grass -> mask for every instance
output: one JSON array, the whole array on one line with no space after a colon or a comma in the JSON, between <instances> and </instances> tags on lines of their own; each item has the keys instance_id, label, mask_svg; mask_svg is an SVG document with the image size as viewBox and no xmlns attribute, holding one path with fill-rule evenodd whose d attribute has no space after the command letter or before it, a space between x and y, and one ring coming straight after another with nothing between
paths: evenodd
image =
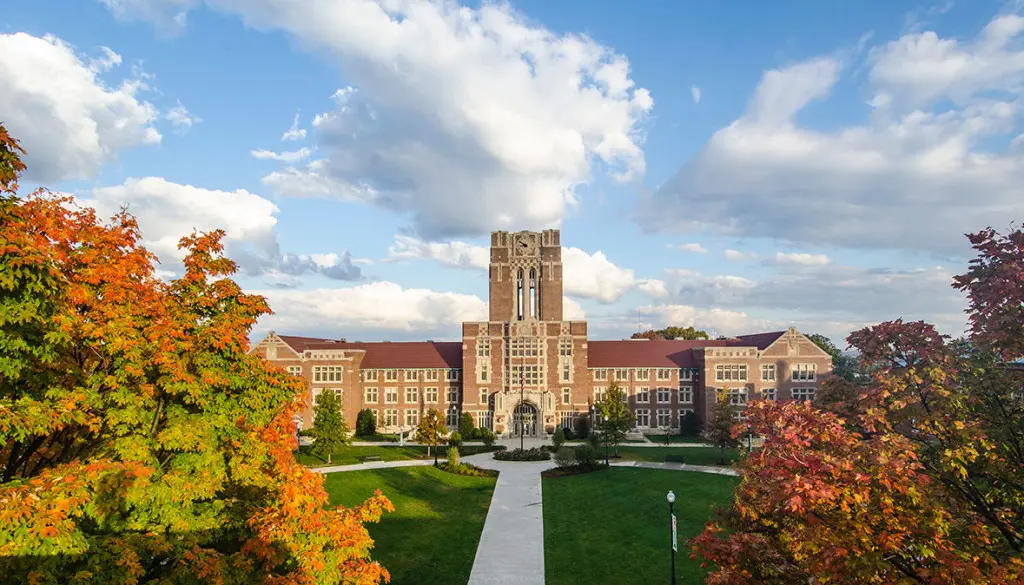
<instances>
[{"instance_id":1,"label":"grass","mask_svg":"<svg viewBox=\"0 0 1024 585\"><path fill-rule=\"evenodd\" d=\"M677 583L703 583L705 573L689 555L684 542L700 533L716 507L728 505L737 479L726 476L676 471L629 468L611 468L587 474L543 479L543 499L546 577L547 585L591 584L658 583L668 582L670 573L670 525L666 495L669 490L675 491L679 550L676 554Z\"/></svg>"},{"instance_id":2,"label":"grass","mask_svg":"<svg viewBox=\"0 0 1024 585\"><path fill-rule=\"evenodd\" d=\"M446 585L468 581L496 479L455 475L427 466L333 473L326 475L326 487L332 504L355 505L371 495L378 488L395 504L396 512L385 514L380 523L367 525L370 534L376 543L371 555L390 571L393 585Z\"/></svg>"},{"instance_id":3,"label":"grass","mask_svg":"<svg viewBox=\"0 0 1024 585\"><path fill-rule=\"evenodd\" d=\"M377 456L383 461L392 461L433 458L433 452L437 451L438 456L443 459L447 449L446 445L432 448L430 458L427 454L427 447L419 445L389 446L345 446L331 454L331 465L343 465L360 463L362 458L370 456ZM312 454L310 446L304 446L299 449L298 459L300 463L311 467L328 466L327 457L322 457ZM481 446L464 446L459 450L463 456L490 451L494 449Z\"/></svg>"},{"instance_id":4,"label":"grass","mask_svg":"<svg viewBox=\"0 0 1024 585\"><path fill-rule=\"evenodd\" d=\"M694 437L678 435L669 435L668 438L670 444L686 443L703 443L705 440L698 436ZM644 436L650 441L659 444L665 444L666 435L648 434Z\"/></svg>"},{"instance_id":5,"label":"grass","mask_svg":"<svg viewBox=\"0 0 1024 585\"><path fill-rule=\"evenodd\" d=\"M618 450L622 460L650 461L655 462L664 462L667 456L682 457L686 464L715 466L719 464L720 449L711 447L692 447L684 448L662 447L632 447L620 444ZM735 462L744 450L738 449L726 449L725 454L727 463ZM599 457L604 457L604 447L598 450Z\"/></svg>"}]
</instances>

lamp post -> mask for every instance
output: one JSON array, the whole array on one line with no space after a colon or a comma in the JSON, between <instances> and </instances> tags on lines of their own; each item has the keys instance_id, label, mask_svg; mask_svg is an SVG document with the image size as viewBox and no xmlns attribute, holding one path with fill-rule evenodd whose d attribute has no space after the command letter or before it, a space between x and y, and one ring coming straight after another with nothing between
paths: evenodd
<instances>
[{"instance_id":1,"label":"lamp post","mask_svg":"<svg viewBox=\"0 0 1024 585\"><path fill-rule=\"evenodd\" d=\"M670 490L667 495L667 500L669 505L670 515L670 523L671 561L671 585L676 585L675 553L677 545L676 534L676 523L674 513L674 508L675 496L674 492Z\"/></svg>"}]
</instances>

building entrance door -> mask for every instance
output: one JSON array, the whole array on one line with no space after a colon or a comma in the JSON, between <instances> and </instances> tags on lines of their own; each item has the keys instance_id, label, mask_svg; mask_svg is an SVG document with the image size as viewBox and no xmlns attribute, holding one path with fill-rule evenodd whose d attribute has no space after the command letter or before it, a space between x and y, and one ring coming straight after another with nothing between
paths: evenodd
<instances>
[{"instance_id":1,"label":"building entrance door","mask_svg":"<svg viewBox=\"0 0 1024 585\"><path fill-rule=\"evenodd\" d=\"M513 436L519 436L521 432L526 436L537 436L537 425L538 413L536 407L528 403L520 402L515 408L513 415L513 423L512 428L513 432Z\"/></svg>"}]
</instances>

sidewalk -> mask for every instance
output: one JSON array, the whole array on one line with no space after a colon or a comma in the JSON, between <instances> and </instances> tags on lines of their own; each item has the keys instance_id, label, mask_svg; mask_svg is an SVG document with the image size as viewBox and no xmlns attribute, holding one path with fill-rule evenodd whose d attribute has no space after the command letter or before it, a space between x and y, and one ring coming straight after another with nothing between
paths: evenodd
<instances>
[{"instance_id":1,"label":"sidewalk","mask_svg":"<svg viewBox=\"0 0 1024 585\"><path fill-rule=\"evenodd\" d=\"M350 471L415 466L419 466L434 465L433 459L409 459L411 460L387 461L379 461L354 464L314 467L308 468L314 472L324 474L329 473ZM438 461L442 462L447 459L439 457Z\"/></svg>"},{"instance_id":2,"label":"sidewalk","mask_svg":"<svg viewBox=\"0 0 1024 585\"><path fill-rule=\"evenodd\" d=\"M696 472L733 476L735 477L739 475L736 471L727 467L722 467L694 465L672 462L621 461L609 463L613 467L634 467Z\"/></svg>"}]
</instances>

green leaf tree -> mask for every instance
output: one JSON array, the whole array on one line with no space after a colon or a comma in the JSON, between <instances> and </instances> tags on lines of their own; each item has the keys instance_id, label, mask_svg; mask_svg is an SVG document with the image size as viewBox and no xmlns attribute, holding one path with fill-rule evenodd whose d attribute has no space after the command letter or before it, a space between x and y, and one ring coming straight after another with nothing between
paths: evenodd
<instances>
[{"instance_id":1,"label":"green leaf tree","mask_svg":"<svg viewBox=\"0 0 1024 585\"><path fill-rule=\"evenodd\" d=\"M311 433L313 440L313 452L322 458L326 455L328 464L332 462L332 454L340 448L350 443L349 432L342 410L342 403L340 397L332 390L324 389L317 396L313 411L314 421Z\"/></svg>"},{"instance_id":2,"label":"green leaf tree","mask_svg":"<svg viewBox=\"0 0 1024 585\"><path fill-rule=\"evenodd\" d=\"M431 454L432 448L442 444L447 434L447 429L445 423L444 417L437 409L431 408L424 415L421 419L416 429L414 438L417 443L428 446L428 458ZM437 455L436 450L433 453L435 460L435 465L437 462Z\"/></svg>"},{"instance_id":3,"label":"green leaf tree","mask_svg":"<svg viewBox=\"0 0 1024 585\"><path fill-rule=\"evenodd\" d=\"M663 329L657 330L651 330L635 333L630 337L633 339L669 339L690 340L705 339L709 339L709 335L704 330L698 330L691 326L685 328L674 326L670 326Z\"/></svg>"},{"instance_id":4,"label":"green leaf tree","mask_svg":"<svg viewBox=\"0 0 1024 585\"><path fill-rule=\"evenodd\" d=\"M362 437L373 437L376 433L376 416L373 410L368 408L365 408L360 411L357 416L356 427L356 435Z\"/></svg>"},{"instance_id":5,"label":"green leaf tree","mask_svg":"<svg viewBox=\"0 0 1024 585\"><path fill-rule=\"evenodd\" d=\"M807 337L820 348L832 357L833 367L832 374L850 382L856 382L864 377L858 370L857 358L843 353L828 337L820 334L812 334Z\"/></svg>"},{"instance_id":6,"label":"green leaf tree","mask_svg":"<svg viewBox=\"0 0 1024 585\"><path fill-rule=\"evenodd\" d=\"M725 449L737 447L740 443L733 434L733 430L736 423L737 407L731 404L728 395L728 389L723 388L716 391L716 398L705 433L708 443L720 449L720 457L719 464L723 465L726 463L725 454Z\"/></svg>"},{"instance_id":7,"label":"green leaf tree","mask_svg":"<svg viewBox=\"0 0 1024 585\"><path fill-rule=\"evenodd\" d=\"M606 448L610 445L614 448L617 455L619 444L630 430L634 428L636 420L633 412L629 407L625 391L613 379L603 398L595 404L600 417L597 427L605 444Z\"/></svg>"},{"instance_id":8,"label":"green leaf tree","mask_svg":"<svg viewBox=\"0 0 1024 585\"><path fill-rule=\"evenodd\" d=\"M468 412L464 412L459 416L458 431L463 439L464 440L469 440L473 437L475 426L472 415Z\"/></svg>"}]
</instances>

